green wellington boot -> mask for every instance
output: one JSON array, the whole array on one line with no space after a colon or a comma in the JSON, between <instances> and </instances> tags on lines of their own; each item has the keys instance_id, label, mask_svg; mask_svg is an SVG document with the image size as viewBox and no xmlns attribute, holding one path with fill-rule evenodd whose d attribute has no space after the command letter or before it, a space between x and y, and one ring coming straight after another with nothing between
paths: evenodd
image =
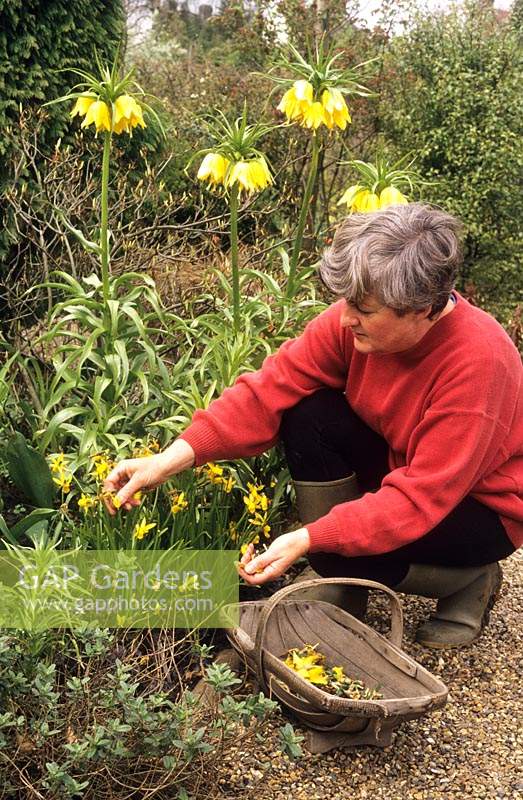
<instances>
[{"instance_id":1,"label":"green wellington boot","mask_svg":"<svg viewBox=\"0 0 523 800\"><path fill-rule=\"evenodd\" d=\"M358 485L356 473L352 474L342 479L324 482L294 481L297 506L301 522L305 525L328 513L335 505L361 497ZM367 605L368 591L363 587L356 587L352 588L332 586L306 588L298 594L299 598L321 600L332 603L360 619L364 618ZM308 565L293 582L296 583L321 577L314 571L312 567Z\"/></svg>"},{"instance_id":2,"label":"green wellington boot","mask_svg":"<svg viewBox=\"0 0 523 800\"><path fill-rule=\"evenodd\" d=\"M460 568L420 564L411 565L407 575L393 590L438 599L436 612L430 619L419 627L416 633L416 640L422 645L432 648L445 648L462 647L468 645L478 638L483 628L488 622L489 612L498 596L502 582L502 571L500 565L496 562L479 567Z\"/></svg>"}]
</instances>

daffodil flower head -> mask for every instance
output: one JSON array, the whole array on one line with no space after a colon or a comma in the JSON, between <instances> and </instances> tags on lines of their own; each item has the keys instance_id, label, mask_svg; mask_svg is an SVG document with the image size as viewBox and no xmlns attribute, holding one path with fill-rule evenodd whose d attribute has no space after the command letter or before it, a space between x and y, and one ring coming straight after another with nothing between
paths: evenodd
<instances>
[{"instance_id":1,"label":"daffodil flower head","mask_svg":"<svg viewBox=\"0 0 523 800\"><path fill-rule=\"evenodd\" d=\"M86 494L82 492L80 499L76 502L78 502L78 507L85 513L89 511L90 509L94 508L97 502L97 498Z\"/></svg>"},{"instance_id":2,"label":"daffodil flower head","mask_svg":"<svg viewBox=\"0 0 523 800\"><path fill-rule=\"evenodd\" d=\"M135 525L133 535L134 539L139 540L143 539L147 534L151 530L156 527L156 523L147 523L146 519L144 518Z\"/></svg>"}]
</instances>

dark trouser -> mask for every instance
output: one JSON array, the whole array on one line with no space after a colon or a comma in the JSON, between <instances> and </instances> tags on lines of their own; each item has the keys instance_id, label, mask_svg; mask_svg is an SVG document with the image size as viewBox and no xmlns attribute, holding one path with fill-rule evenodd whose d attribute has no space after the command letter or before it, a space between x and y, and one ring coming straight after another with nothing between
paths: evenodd
<instances>
[{"instance_id":1,"label":"dark trouser","mask_svg":"<svg viewBox=\"0 0 523 800\"><path fill-rule=\"evenodd\" d=\"M307 481L327 481L340 479L356 471L362 492L376 491L389 470L387 458L388 447L384 439L366 425L352 410L342 393L331 389L323 389L306 398L284 413L280 431L292 479ZM375 580L393 587L404 578L411 562L458 567L479 566L503 559L510 555L515 549L496 513L468 495L442 522L418 540L385 554L350 558L330 553L315 553L310 556L311 566L323 577L357 577Z\"/></svg>"}]
</instances>

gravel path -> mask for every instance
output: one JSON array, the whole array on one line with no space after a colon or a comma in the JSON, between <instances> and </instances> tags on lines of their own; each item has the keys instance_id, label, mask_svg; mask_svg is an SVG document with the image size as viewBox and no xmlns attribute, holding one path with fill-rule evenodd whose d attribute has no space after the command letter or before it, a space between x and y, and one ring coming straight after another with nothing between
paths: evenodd
<instances>
[{"instance_id":1,"label":"gravel path","mask_svg":"<svg viewBox=\"0 0 523 800\"><path fill-rule=\"evenodd\" d=\"M239 741L237 750L224 762L220 790L225 796L256 800L364 800L465 800L472 797L490 800L523 800L523 635L520 612L523 605L523 550L504 562L504 582L501 596L491 613L490 623L477 643L461 651L429 651L413 642L415 628L428 614L434 601L412 597L404 598L405 624L404 649L420 663L443 680L450 690L449 701L444 708L418 720L404 723L394 734L392 746L384 749L365 747L340 749L323 755L305 754L299 761L292 760L278 750L277 729L289 720L283 716L276 719L269 736L259 743L256 751L243 752Z\"/></svg>"}]
</instances>

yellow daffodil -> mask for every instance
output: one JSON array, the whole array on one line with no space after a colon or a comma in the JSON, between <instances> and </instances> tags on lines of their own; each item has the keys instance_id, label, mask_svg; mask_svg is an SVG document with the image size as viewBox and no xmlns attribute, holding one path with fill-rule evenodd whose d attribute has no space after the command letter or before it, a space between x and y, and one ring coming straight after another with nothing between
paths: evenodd
<instances>
[{"instance_id":1,"label":"yellow daffodil","mask_svg":"<svg viewBox=\"0 0 523 800\"><path fill-rule=\"evenodd\" d=\"M238 537L238 533L236 523L232 521L229 524L229 531L230 537L233 542L237 541Z\"/></svg>"},{"instance_id":2,"label":"yellow daffodil","mask_svg":"<svg viewBox=\"0 0 523 800\"><path fill-rule=\"evenodd\" d=\"M408 200L403 193L393 186L389 186L382 190L379 196L379 207L383 208L394 205L403 205L408 204Z\"/></svg>"},{"instance_id":3,"label":"yellow daffodil","mask_svg":"<svg viewBox=\"0 0 523 800\"><path fill-rule=\"evenodd\" d=\"M339 90L333 87L329 89L325 89L322 94L322 104L324 111L324 122L330 130L336 126L343 130L346 128L347 124L351 122L351 118L343 95Z\"/></svg>"},{"instance_id":4,"label":"yellow daffodil","mask_svg":"<svg viewBox=\"0 0 523 800\"><path fill-rule=\"evenodd\" d=\"M81 127L84 128L91 124L94 124L97 132L104 131L111 131L111 114L107 103L101 100L96 100L90 104L84 117Z\"/></svg>"},{"instance_id":5,"label":"yellow daffodil","mask_svg":"<svg viewBox=\"0 0 523 800\"><path fill-rule=\"evenodd\" d=\"M316 666L309 669L306 676L307 680L314 684L319 685L327 685L329 681L325 670L323 666Z\"/></svg>"},{"instance_id":6,"label":"yellow daffodil","mask_svg":"<svg viewBox=\"0 0 523 800\"><path fill-rule=\"evenodd\" d=\"M206 154L198 171L197 176L198 180L206 180L212 185L224 184L225 178L231 162L221 154L212 152Z\"/></svg>"},{"instance_id":7,"label":"yellow daffodil","mask_svg":"<svg viewBox=\"0 0 523 800\"><path fill-rule=\"evenodd\" d=\"M235 484L234 478L230 477L228 478L223 480L222 484L224 491L228 494L230 494Z\"/></svg>"},{"instance_id":8,"label":"yellow daffodil","mask_svg":"<svg viewBox=\"0 0 523 800\"><path fill-rule=\"evenodd\" d=\"M187 508L188 506L188 502L185 498L185 492L178 493L174 493L172 496L171 511L174 515Z\"/></svg>"},{"instance_id":9,"label":"yellow daffodil","mask_svg":"<svg viewBox=\"0 0 523 800\"><path fill-rule=\"evenodd\" d=\"M222 467L212 462L208 462L203 469L208 478L211 483L221 483L221 479L224 471Z\"/></svg>"},{"instance_id":10,"label":"yellow daffodil","mask_svg":"<svg viewBox=\"0 0 523 800\"><path fill-rule=\"evenodd\" d=\"M97 502L97 498L86 494L82 493L80 498L78 501L78 507L85 513L91 509L95 506Z\"/></svg>"},{"instance_id":11,"label":"yellow daffodil","mask_svg":"<svg viewBox=\"0 0 523 800\"><path fill-rule=\"evenodd\" d=\"M52 473L62 473L66 465L65 457L64 453L60 453L53 457L50 462L50 469Z\"/></svg>"},{"instance_id":12,"label":"yellow daffodil","mask_svg":"<svg viewBox=\"0 0 523 800\"><path fill-rule=\"evenodd\" d=\"M270 537L271 526L268 524L268 520L266 510L263 514L256 510L253 517L249 518L249 522L257 527L261 528L261 531L266 538ZM267 500L267 498L264 499Z\"/></svg>"},{"instance_id":13,"label":"yellow daffodil","mask_svg":"<svg viewBox=\"0 0 523 800\"><path fill-rule=\"evenodd\" d=\"M285 92L278 106L278 110L285 114L288 120L299 120L313 101L313 87L311 83L306 80L298 80Z\"/></svg>"},{"instance_id":14,"label":"yellow daffodil","mask_svg":"<svg viewBox=\"0 0 523 800\"><path fill-rule=\"evenodd\" d=\"M70 490L71 486L71 482L72 476L67 474L63 472L60 472L58 477L53 477L53 482L61 489L64 494L68 494Z\"/></svg>"},{"instance_id":15,"label":"yellow daffodil","mask_svg":"<svg viewBox=\"0 0 523 800\"><path fill-rule=\"evenodd\" d=\"M134 531L133 535L134 539L139 540L143 539L149 531L156 527L156 523L148 523L144 517L140 522L135 525Z\"/></svg>"},{"instance_id":16,"label":"yellow daffodil","mask_svg":"<svg viewBox=\"0 0 523 800\"><path fill-rule=\"evenodd\" d=\"M93 466L94 467L90 474L94 476L98 481L103 481L107 476L113 467L113 463L101 455L97 455L92 458Z\"/></svg>"},{"instance_id":17,"label":"yellow daffodil","mask_svg":"<svg viewBox=\"0 0 523 800\"><path fill-rule=\"evenodd\" d=\"M343 667L339 666L335 666L332 668L332 672L334 676L334 678L338 681L342 681L345 677L345 675Z\"/></svg>"}]
</instances>

